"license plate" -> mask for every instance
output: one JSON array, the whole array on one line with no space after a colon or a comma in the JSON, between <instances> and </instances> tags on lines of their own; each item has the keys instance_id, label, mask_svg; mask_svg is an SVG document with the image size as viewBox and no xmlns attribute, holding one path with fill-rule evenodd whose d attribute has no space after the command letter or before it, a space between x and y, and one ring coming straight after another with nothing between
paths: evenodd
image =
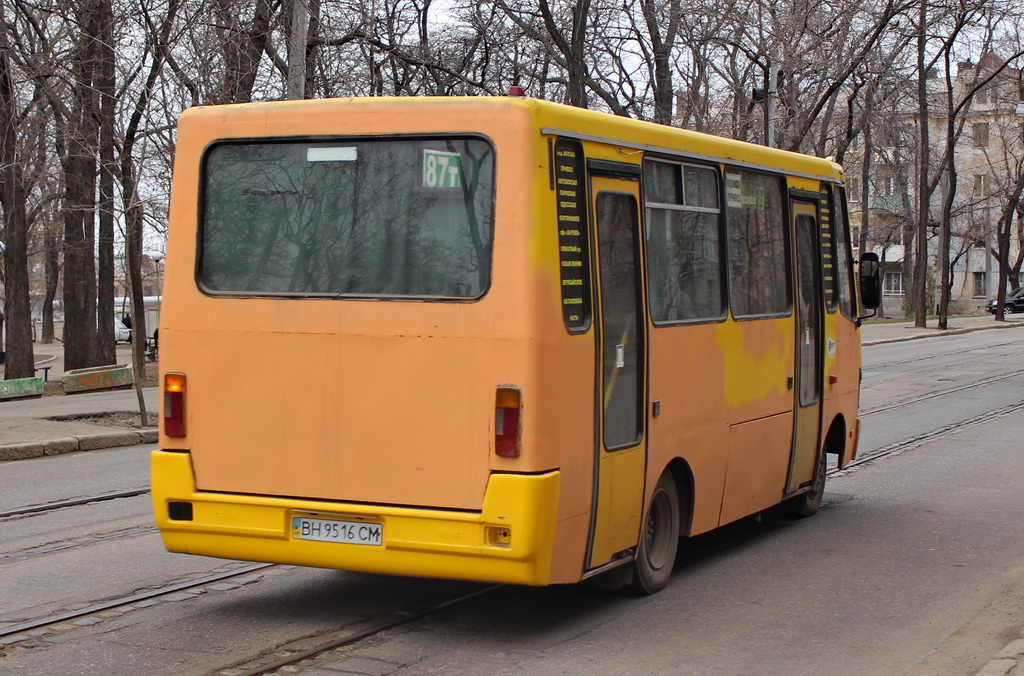
<instances>
[{"instance_id":1,"label":"license plate","mask_svg":"<svg viewBox=\"0 0 1024 676\"><path fill-rule=\"evenodd\" d=\"M350 521L295 516L292 520L292 537L298 539L375 546L382 546L383 534L383 524L374 522Z\"/></svg>"}]
</instances>

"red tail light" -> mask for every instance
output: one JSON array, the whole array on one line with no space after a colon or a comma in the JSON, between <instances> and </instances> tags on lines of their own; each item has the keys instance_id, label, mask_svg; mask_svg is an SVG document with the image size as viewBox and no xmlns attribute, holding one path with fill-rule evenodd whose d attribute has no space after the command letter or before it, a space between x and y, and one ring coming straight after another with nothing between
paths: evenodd
<instances>
[{"instance_id":1,"label":"red tail light","mask_svg":"<svg viewBox=\"0 0 1024 676\"><path fill-rule=\"evenodd\" d=\"M520 456L521 393L518 387L497 387L496 397L495 420L495 452L497 456L512 458Z\"/></svg>"},{"instance_id":2,"label":"red tail light","mask_svg":"<svg viewBox=\"0 0 1024 676\"><path fill-rule=\"evenodd\" d=\"M164 380L163 424L165 434L170 437L182 438L186 436L185 411L186 378L184 373L166 373Z\"/></svg>"}]
</instances>

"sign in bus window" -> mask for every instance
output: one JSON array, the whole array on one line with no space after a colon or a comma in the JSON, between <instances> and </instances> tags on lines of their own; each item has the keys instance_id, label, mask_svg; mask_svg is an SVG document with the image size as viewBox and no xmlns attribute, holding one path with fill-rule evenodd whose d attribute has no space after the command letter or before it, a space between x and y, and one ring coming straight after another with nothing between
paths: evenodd
<instances>
[{"instance_id":1,"label":"sign in bus window","mask_svg":"<svg viewBox=\"0 0 1024 676\"><path fill-rule=\"evenodd\" d=\"M825 298L825 305L829 312L834 312L838 306L838 278L835 253L836 237L835 222L833 216L832 186L823 183L820 188L819 215L821 253Z\"/></svg>"},{"instance_id":2,"label":"sign in bus window","mask_svg":"<svg viewBox=\"0 0 1024 676\"><path fill-rule=\"evenodd\" d=\"M430 188L459 188L461 184L461 157L458 153L454 153L425 149L423 153L423 187Z\"/></svg>"},{"instance_id":3,"label":"sign in bus window","mask_svg":"<svg viewBox=\"0 0 1024 676\"><path fill-rule=\"evenodd\" d=\"M570 332L584 331L589 327L590 317L589 284L583 173L582 169L583 151L579 143L560 138L554 146L555 179L562 307L564 324Z\"/></svg>"}]
</instances>

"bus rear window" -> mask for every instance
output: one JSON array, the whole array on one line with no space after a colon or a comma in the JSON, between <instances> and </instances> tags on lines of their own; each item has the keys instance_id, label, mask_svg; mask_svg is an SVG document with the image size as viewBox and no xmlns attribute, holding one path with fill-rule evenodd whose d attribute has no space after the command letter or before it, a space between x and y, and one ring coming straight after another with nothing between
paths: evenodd
<instances>
[{"instance_id":1,"label":"bus rear window","mask_svg":"<svg viewBox=\"0 0 1024 676\"><path fill-rule=\"evenodd\" d=\"M480 138L404 139L315 142L234 142L213 145L204 157L199 270L199 281L207 292L231 294L467 299L479 297L489 288L494 204L494 147Z\"/></svg>"}]
</instances>

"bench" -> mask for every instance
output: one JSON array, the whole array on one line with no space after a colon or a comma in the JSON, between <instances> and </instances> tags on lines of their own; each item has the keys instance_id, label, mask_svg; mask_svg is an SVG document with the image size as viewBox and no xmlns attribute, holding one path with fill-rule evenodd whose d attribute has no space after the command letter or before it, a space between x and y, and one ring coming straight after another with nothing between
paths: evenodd
<instances>
[{"instance_id":1,"label":"bench","mask_svg":"<svg viewBox=\"0 0 1024 676\"><path fill-rule=\"evenodd\" d=\"M37 373L42 370L44 374L43 379L44 382L48 382L48 375L49 371L53 366L40 366L38 367L34 367L34 372Z\"/></svg>"}]
</instances>

